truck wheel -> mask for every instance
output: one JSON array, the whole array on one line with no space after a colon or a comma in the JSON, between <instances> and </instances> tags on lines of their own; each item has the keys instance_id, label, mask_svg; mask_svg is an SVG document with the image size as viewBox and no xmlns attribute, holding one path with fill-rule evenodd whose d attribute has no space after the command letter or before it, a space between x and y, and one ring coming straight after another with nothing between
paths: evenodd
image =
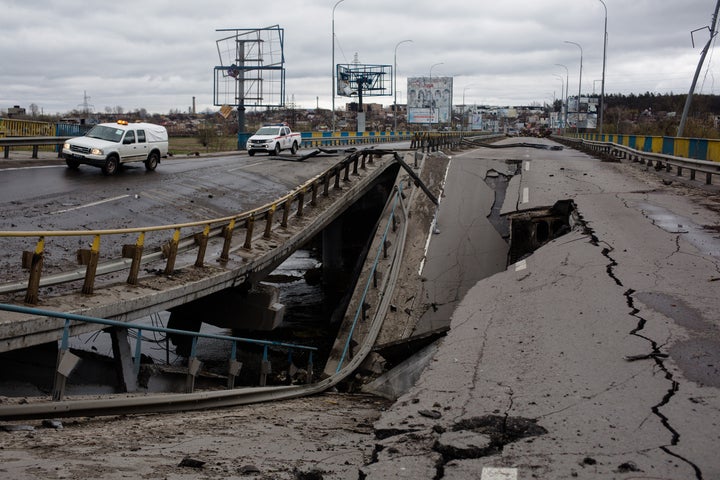
<instances>
[{"instance_id":1,"label":"truck wheel","mask_svg":"<svg viewBox=\"0 0 720 480\"><path fill-rule=\"evenodd\" d=\"M159 162L159 156L158 152L154 151L150 153L148 157L144 163L147 171L154 171L156 168Z\"/></svg>"},{"instance_id":2,"label":"truck wheel","mask_svg":"<svg viewBox=\"0 0 720 480\"><path fill-rule=\"evenodd\" d=\"M118 169L119 165L118 157L113 155L107 158L102 170L105 175L112 175L116 173Z\"/></svg>"},{"instance_id":3,"label":"truck wheel","mask_svg":"<svg viewBox=\"0 0 720 480\"><path fill-rule=\"evenodd\" d=\"M71 159L66 159L65 162L66 160L67 167L71 169L76 170L78 169L80 164L77 160Z\"/></svg>"},{"instance_id":4,"label":"truck wheel","mask_svg":"<svg viewBox=\"0 0 720 480\"><path fill-rule=\"evenodd\" d=\"M253 156L255 155L255 151L253 150L249 150L248 152L249 156Z\"/></svg>"},{"instance_id":5,"label":"truck wheel","mask_svg":"<svg viewBox=\"0 0 720 480\"><path fill-rule=\"evenodd\" d=\"M276 157L277 156L279 155L281 150L279 144L280 143L276 143L274 148L273 153Z\"/></svg>"},{"instance_id":6,"label":"truck wheel","mask_svg":"<svg viewBox=\"0 0 720 480\"><path fill-rule=\"evenodd\" d=\"M291 149L291 154L294 155L296 154L298 150L298 146L297 142L293 142Z\"/></svg>"}]
</instances>

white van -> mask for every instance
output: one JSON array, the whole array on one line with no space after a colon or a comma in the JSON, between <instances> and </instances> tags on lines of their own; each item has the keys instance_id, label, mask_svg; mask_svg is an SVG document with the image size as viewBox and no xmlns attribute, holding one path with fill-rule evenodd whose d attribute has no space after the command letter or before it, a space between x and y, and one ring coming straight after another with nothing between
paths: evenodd
<instances>
[{"instance_id":1,"label":"white van","mask_svg":"<svg viewBox=\"0 0 720 480\"><path fill-rule=\"evenodd\" d=\"M92 165L100 168L107 176L116 173L121 164L132 162L144 162L147 171L154 171L161 159L167 157L168 149L168 137L166 129L162 126L148 123L136 123L130 124L126 121L120 120L116 123L104 123L96 125L82 137L73 138L64 143L62 153L68 167L75 170L82 164Z\"/></svg>"}]
</instances>

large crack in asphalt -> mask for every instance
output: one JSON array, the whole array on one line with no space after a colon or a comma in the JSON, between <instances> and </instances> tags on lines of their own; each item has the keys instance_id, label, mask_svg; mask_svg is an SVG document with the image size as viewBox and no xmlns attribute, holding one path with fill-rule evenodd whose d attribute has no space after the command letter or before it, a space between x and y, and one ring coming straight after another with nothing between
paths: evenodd
<instances>
[{"instance_id":1,"label":"large crack in asphalt","mask_svg":"<svg viewBox=\"0 0 720 480\"><path fill-rule=\"evenodd\" d=\"M640 315L641 311L635 306L634 297L635 289L629 288L623 293L630 310L628 314L636 320L636 325L629 333L648 342L651 349L650 353L625 358L630 361L645 359L652 359L670 385L660 401L651 407L652 414L658 418L663 426L671 435L671 444L658 447L664 452L690 466L694 471L696 480L704 480L703 474L700 468L690 460L677 453L672 451L670 447L679 445L681 438L680 432L672 426L669 418L663 414L661 409L668 404L679 390L680 386L678 382L665 364L665 359L669 356L661 351L662 345L641 333L645 327L647 320ZM578 213L579 223L583 226L585 233L590 237L592 246L602 247L602 255L607 258L608 262L606 269L608 275L619 287L625 287L615 272L618 263L611 255L613 248L601 241L579 212Z\"/></svg>"}]
</instances>

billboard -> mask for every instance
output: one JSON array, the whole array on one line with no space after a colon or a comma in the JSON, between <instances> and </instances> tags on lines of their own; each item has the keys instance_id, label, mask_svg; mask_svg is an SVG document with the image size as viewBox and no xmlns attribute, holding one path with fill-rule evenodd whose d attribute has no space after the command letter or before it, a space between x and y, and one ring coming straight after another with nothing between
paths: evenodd
<instances>
[{"instance_id":1,"label":"billboard","mask_svg":"<svg viewBox=\"0 0 720 480\"><path fill-rule=\"evenodd\" d=\"M413 78L408 78L407 93L407 101L408 123L449 123L451 118L453 91L453 77L415 77Z\"/></svg>"},{"instance_id":2,"label":"billboard","mask_svg":"<svg viewBox=\"0 0 720 480\"><path fill-rule=\"evenodd\" d=\"M223 32L224 37L216 41L220 64L214 68L213 104L217 106L258 107L276 107L284 105L285 87L284 29L277 26L257 29L221 29L216 31Z\"/></svg>"},{"instance_id":3,"label":"billboard","mask_svg":"<svg viewBox=\"0 0 720 480\"><path fill-rule=\"evenodd\" d=\"M338 96L353 96L361 94L364 96L386 96L392 94L392 89L390 83L392 76L392 67L389 65L376 65L356 64L348 65L338 64L336 67L337 81L336 90Z\"/></svg>"}]
</instances>

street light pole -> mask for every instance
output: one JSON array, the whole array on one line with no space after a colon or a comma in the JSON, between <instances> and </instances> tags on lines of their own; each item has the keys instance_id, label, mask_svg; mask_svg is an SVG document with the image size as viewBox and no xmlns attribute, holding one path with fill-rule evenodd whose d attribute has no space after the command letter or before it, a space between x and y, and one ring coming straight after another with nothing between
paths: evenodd
<instances>
[{"instance_id":1,"label":"street light pole","mask_svg":"<svg viewBox=\"0 0 720 480\"><path fill-rule=\"evenodd\" d=\"M463 109L463 113L462 120L463 118L462 131L466 131L466 114L467 110L465 102L465 94L466 90L470 87L465 87L464 89L463 87L462 103Z\"/></svg>"},{"instance_id":2,"label":"street light pole","mask_svg":"<svg viewBox=\"0 0 720 480\"><path fill-rule=\"evenodd\" d=\"M336 90L335 73L336 75L335 66L335 10L339 4L346 0L337 1L332 10L332 67L331 71L332 95L332 132L336 131L335 130L335 88Z\"/></svg>"},{"instance_id":3,"label":"street light pole","mask_svg":"<svg viewBox=\"0 0 720 480\"><path fill-rule=\"evenodd\" d=\"M599 0L602 4L605 10L604 29L603 63L602 72L601 95L600 103L599 126L600 141L602 141L603 129L605 104L604 100L605 88L606 57L606 52L608 35L607 30L607 8L605 3L603 0Z\"/></svg>"},{"instance_id":4,"label":"street light pole","mask_svg":"<svg viewBox=\"0 0 720 480\"><path fill-rule=\"evenodd\" d=\"M429 74L430 79L432 79L432 72L433 68L437 66L445 64L442 62L434 64L430 67Z\"/></svg>"},{"instance_id":5,"label":"street light pole","mask_svg":"<svg viewBox=\"0 0 720 480\"><path fill-rule=\"evenodd\" d=\"M553 75L561 80L561 104L562 102L563 95L565 88L565 84L564 80L562 76L557 74L553 74ZM563 122L563 135L565 131L565 126ZM562 114L562 110L561 108L561 112Z\"/></svg>"},{"instance_id":6,"label":"street light pole","mask_svg":"<svg viewBox=\"0 0 720 480\"><path fill-rule=\"evenodd\" d=\"M697 81L706 56L717 34L716 28L718 19L718 13L720 10L720 0L717 1L712 20L711 27L705 27L710 29L710 36L705 46L702 51L686 100L677 133L677 137L682 137L684 134L684 130Z\"/></svg>"},{"instance_id":7,"label":"street light pole","mask_svg":"<svg viewBox=\"0 0 720 480\"><path fill-rule=\"evenodd\" d=\"M439 62L439 63L434 64L430 67L429 74L429 79L431 83L432 81L432 71L435 66L443 65L444 63L443 62ZM433 108L432 97L430 100L430 109L431 117L435 114L434 113L435 109ZM432 118L429 118L428 128L430 131Z\"/></svg>"},{"instance_id":8,"label":"street light pole","mask_svg":"<svg viewBox=\"0 0 720 480\"><path fill-rule=\"evenodd\" d=\"M580 49L580 64L579 83L577 105L576 135L579 134L580 112L581 95L582 73L583 55L583 51L582 47L579 43L568 41L563 42L565 43L572 44L576 46Z\"/></svg>"},{"instance_id":9,"label":"street light pole","mask_svg":"<svg viewBox=\"0 0 720 480\"><path fill-rule=\"evenodd\" d=\"M568 115L569 106L568 103L569 78L569 71L567 66L563 64L555 64L556 66L560 66L564 68L566 72L565 93L565 115L563 133L564 134L567 127Z\"/></svg>"},{"instance_id":10,"label":"street light pole","mask_svg":"<svg viewBox=\"0 0 720 480\"><path fill-rule=\"evenodd\" d=\"M397 107L397 50L400 45L404 43L412 42L412 40L404 40L397 43L394 50L394 64L393 77L394 85L393 83L394 99L394 115L393 113L394 121L394 133L397 129L397 118L398 114Z\"/></svg>"},{"instance_id":11,"label":"street light pole","mask_svg":"<svg viewBox=\"0 0 720 480\"><path fill-rule=\"evenodd\" d=\"M462 102L463 108L463 121L462 130L465 131L469 129L467 123L467 117L466 119L467 112L467 108L465 102L465 92L471 87L475 85L471 84L463 88Z\"/></svg>"}]
</instances>

